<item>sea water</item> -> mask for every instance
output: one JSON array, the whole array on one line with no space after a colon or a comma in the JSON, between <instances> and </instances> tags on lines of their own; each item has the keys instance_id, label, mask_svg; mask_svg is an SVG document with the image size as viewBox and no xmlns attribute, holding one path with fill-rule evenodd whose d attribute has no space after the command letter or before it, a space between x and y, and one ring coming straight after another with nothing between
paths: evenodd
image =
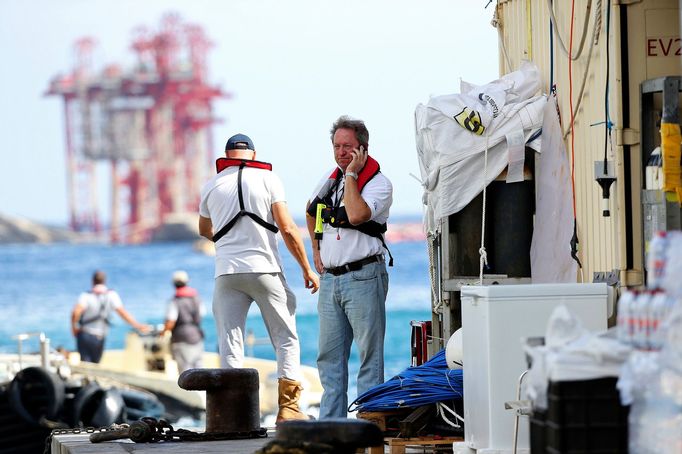
<instances>
[{"instance_id":1,"label":"sea water","mask_svg":"<svg viewBox=\"0 0 682 454\"><path fill-rule=\"evenodd\" d=\"M93 271L100 268L107 273L109 286L120 294L125 307L138 321L153 324L162 324L166 306L173 293L170 274L181 268L189 273L191 286L197 289L206 305L207 313L202 325L206 335L206 350L217 351L215 323L211 311L211 303L214 281L214 258L195 251L191 242L141 245L82 245L62 244L8 245L0 246L0 352L16 352L16 343L11 336L25 332L43 332L50 338L52 346L75 351L75 342L70 329L70 314L80 292L89 290ZM388 244L396 263L389 269L389 290L386 304L387 316L385 347L385 374L387 380L410 365L410 320L431 320L427 246L423 240ZM279 244L286 277L297 298L297 325L301 348L301 363L315 367L318 348L319 327L316 307L317 297L304 288L302 275L296 263L284 246ZM106 348L123 349L125 336L131 327L116 315L112 315L112 328L106 344ZM257 339L268 337L257 307L253 303L247 322L247 330L252 330ZM354 399L358 360L357 351L353 348L349 364L350 376L349 398ZM268 343L253 347L253 356L275 360L274 348ZM305 243L310 251L310 242Z\"/></svg>"}]
</instances>

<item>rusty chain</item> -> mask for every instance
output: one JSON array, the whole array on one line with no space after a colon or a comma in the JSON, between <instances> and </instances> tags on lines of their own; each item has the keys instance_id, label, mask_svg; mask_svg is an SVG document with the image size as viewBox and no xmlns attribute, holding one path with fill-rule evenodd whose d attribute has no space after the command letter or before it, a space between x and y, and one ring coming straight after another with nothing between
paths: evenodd
<instances>
[{"instance_id":1,"label":"rusty chain","mask_svg":"<svg viewBox=\"0 0 682 454\"><path fill-rule=\"evenodd\" d=\"M43 454L50 454L52 440L55 435L76 434L83 434L87 433L91 434L96 433L114 431L123 429L130 426L127 424L113 424L109 426L94 428L96 427L73 428L61 428L53 429L46 438Z\"/></svg>"},{"instance_id":2,"label":"rusty chain","mask_svg":"<svg viewBox=\"0 0 682 454\"><path fill-rule=\"evenodd\" d=\"M50 453L52 439L56 435L89 433L91 442L96 443L124 439L129 439L137 443L165 442L234 440L240 439L267 438L267 429L261 428L252 431L238 432L208 432L200 433L181 428L176 429L167 421L163 419L158 420L151 417L143 417L138 421L128 424L116 424L106 427L94 428L54 429L46 439L44 454Z\"/></svg>"},{"instance_id":3,"label":"rusty chain","mask_svg":"<svg viewBox=\"0 0 682 454\"><path fill-rule=\"evenodd\" d=\"M177 441L206 441L229 440L257 438L263 438L267 437L267 431L264 427L253 431L237 432L208 432L200 433L181 428L176 429L164 419L158 420L149 417L143 418L138 422L145 424L150 427L151 435L150 440L140 441L144 442Z\"/></svg>"}]
</instances>

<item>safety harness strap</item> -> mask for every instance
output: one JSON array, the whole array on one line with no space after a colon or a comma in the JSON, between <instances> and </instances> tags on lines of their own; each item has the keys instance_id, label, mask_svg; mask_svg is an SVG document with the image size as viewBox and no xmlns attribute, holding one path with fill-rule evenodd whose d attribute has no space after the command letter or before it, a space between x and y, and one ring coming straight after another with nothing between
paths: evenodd
<instances>
[{"instance_id":1,"label":"safety harness strap","mask_svg":"<svg viewBox=\"0 0 682 454\"><path fill-rule=\"evenodd\" d=\"M91 291L96 297L99 304L99 312L93 316L87 319L82 316L79 322L81 327L102 320L108 325L110 325L109 314L107 302L104 298L109 296L109 290L105 294L97 294Z\"/></svg>"},{"instance_id":2,"label":"safety harness strap","mask_svg":"<svg viewBox=\"0 0 682 454\"><path fill-rule=\"evenodd\" d=\"M375 221L368 221L358 225L353 225L349 222L345 207L342 206L335 209L333 220L329 223L332 227L352 229L373 237L379 239L389 255L389 266L393 266L393 258L389 248L385 243L384 234L387 230L387 223L380 224ZM309 206L307 212L311 217L316 218L317 203L322 203L332 207L331 196L338 187L343 177L343 172L337 167L331 174ZM380 172L380 167L377 161L369 156L367 162L359 174L358 183L358 190L361 192L365 185Z\"/></svg>"},{"instance_id":3,"label":"safety harness strap","mask_svg":"<svg viewBox=\"0 0 682 454\"><path fill-rule=\"evenodd\" d=\"M248 165L248 161L239 160L238 181L238 198L240 211L224 226L215 233L212 239L214 243L218 242L225 234L227 234L241 217L246 216L250 217L255 222L273 233L277 233L279 230L276 226L267 222L254 213L246 211L244 207L242 184L242 172L244 167L247 166L271 170L271 166L267 167ZM236 164L231 163L221 169L221 170L228 166ZM220 168L218 163L216 168ZM267 163L258 163L262 165Z\"/></svg>"}]
</instances>

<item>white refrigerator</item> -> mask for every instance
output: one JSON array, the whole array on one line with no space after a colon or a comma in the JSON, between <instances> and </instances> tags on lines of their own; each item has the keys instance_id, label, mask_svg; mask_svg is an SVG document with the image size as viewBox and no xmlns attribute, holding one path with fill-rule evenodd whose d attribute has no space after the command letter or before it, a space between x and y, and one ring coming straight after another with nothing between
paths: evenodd
<instances>
[{"instance_id":1,"label":"white refrigerator","mask_svg":"<svg viewBox=\"0 0 682 454\"><path fill-rule=\"evenodd\" d=\"M548 320L553 310L560 305L565 305L582 323L585 328L591 331L599 332L607 329L607 318L609 290L605 283L589 284L538 284L516 285L465 286L461 288L463 368L465 442L455 444L455 452L475 452L479 454L497 454L512 453L515 411L505 409L505 402L515 400L519 377L528 368L522 344L524 338L540 336L545 336ZM520 417L517 453L529 453L529 426L527 417Z\"/></svg>"}]
</instances>

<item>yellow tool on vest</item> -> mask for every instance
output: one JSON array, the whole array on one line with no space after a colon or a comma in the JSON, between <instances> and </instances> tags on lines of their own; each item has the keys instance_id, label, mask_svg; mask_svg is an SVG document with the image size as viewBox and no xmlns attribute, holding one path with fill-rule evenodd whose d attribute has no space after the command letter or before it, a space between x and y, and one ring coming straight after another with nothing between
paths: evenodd
<instances>
[{"instance_id":1,"label":"yellow tool on vest","mask_svg":"<svg viewBox=\"0 0 682 454\"><path fill-rule=\"evenodd\" d=\"M326 205L322 203L318 203L316 209L316 219L315 224L314 235L315 239L320 240L322 239L324 230L323 225L323 216L322 218L323 211L326 207Z\"/></svg>"}]
</instances>

